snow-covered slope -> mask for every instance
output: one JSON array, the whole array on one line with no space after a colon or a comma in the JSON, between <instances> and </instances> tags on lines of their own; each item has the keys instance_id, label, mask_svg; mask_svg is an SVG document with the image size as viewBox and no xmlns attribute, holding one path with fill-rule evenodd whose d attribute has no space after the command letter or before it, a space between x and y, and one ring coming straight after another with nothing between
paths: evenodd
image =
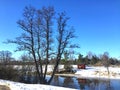
<instances>
[{"instance_id":1,"label":"snow-covered slope","mask_svg":"<svg viewBox=\"0 0 120 90\"><path fill-rule=\"evenodd\" d=\"M48 85L36 84L27 84L15 82L5 80L1 80L0 78L0 85L5 85L9 87L10 87L11 90L76 90L74 89L68 88L53 86Z\"/></svg>"}]
</instances>

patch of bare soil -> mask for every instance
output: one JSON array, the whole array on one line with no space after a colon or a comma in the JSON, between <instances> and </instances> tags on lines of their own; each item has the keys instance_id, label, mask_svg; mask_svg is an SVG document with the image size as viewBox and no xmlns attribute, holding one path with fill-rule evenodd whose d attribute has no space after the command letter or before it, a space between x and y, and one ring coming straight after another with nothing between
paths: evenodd
<instances>
[{"instance_id":1,"label":"patch of bare soil","mask_svg":"<svg viewBox=\"0 0 120 90\"><path fill-rule=\"evenodd\" d=\"M10 90L10 88L4 85L0 85L0 90Z\"/></svg>"}]
</instances>

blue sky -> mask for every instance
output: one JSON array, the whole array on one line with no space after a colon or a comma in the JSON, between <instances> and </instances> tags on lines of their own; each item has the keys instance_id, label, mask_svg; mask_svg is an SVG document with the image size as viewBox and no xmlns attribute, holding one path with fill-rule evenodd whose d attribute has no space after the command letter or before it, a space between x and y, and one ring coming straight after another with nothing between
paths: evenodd
<instances>
[{"instance_id":1,"label":"blue sky","mask_svg":"<svg viewBox=\"0 0 120 90\"><path fill-rule=\"evenodd\" d=\"M13 52L14 51L16 47L16 46L12 44L6 45L1 42L6 41L6 39L14 39L15 37L20 35L21 31L17 24L16 23L22 16L23 10L25 6L31 5L37 8L41 8L43 6L54 6L57 12L66 11L67 15L71 18L69 24L73 26L75 26L74 27L76 31L75 33L78 37L74 42L79 44L81 48L77 51L79 52L84 55L85 55L90 51L98 55L104 53L102 52L108 51L110 55L110 56L118 58L120 57L120 39L119 41L120 35L120 0L0 0L0 51L3 50L7 50L12 51L13 53L15 57L19 56L21 54L18 52Z\"/></svg>"}]
</instances>

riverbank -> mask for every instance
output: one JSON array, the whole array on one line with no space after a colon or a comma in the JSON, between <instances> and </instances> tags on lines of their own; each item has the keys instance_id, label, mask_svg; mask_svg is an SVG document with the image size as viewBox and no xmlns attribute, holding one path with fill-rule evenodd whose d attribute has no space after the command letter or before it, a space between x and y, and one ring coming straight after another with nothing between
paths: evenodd
<instances>
[{"instance_id":1,"label":"riverbank","mask_svg":"<svg viewBox=\"0 0 120 90\"><path fill-rule=\"evenodd\" d=\"M118 67L109 67L109 74L106 67L86 67L86 69L76 69L76 71L75 75L78 79L79 77L92 78L102 78L115 79L120 79L120 68Z\"/></svg>"},{"instance_id":2,"label":"riverbank","mask_svg":"<svg viewBox=\"0 0 120 90\"><path fill-rule=\"evenodd\" d=\"M55 86L48 85L38 84L27 84L16 82L5 80L0 79L0 85L2 85L3 87L3 85L9 88L10 89L2 89L3 90L61 90L59 89L66 90L77 90L75 89L67 88ZM1 89L0 89L0 90L1 90Z\"/></svg>"},{"instance_id":3,"label":"riverbank","mask_svg":"<svg viewBox=\"0 0 120 90\"><path fill-rule=\"evenodd\" d=\"M76 75L74 74L55 74L55 76L59 76L70 77L76 77Z\"/></svg>"},{"instance_id":4,"label":"riverbank","mask_svg":"<svg viewBox=\"0 0 120 90\"><path fill-rule=\"evenodd\" d=\"M64 74L66 73L62 74L54 74L57 76L70 77L85 78L98 78L105 79L103 78L108 79L120 79L120 68L118 67L109 67L109 74L106 67L100 67L102 66L98 67L91 67L87 66L86 69L77 69L76 67L72 68L77 72L74 74Z\"/></svg>"}]
</instances>

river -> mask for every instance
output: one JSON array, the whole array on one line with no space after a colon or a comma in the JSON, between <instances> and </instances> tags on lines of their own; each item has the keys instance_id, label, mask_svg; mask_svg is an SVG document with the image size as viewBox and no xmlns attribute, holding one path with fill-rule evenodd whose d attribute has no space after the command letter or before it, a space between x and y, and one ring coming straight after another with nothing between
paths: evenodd
<instances>
[{"instance_id":1,"label":"river","mask_svg":"<svg viewBox=\"0 0 120 90\"><path fill-rule=\"evenodd\" d=\"M100 79L86 78L82 78L70 77L56 76L55 76L52 81L51 84L51 85L56 86L67 87L76 89L85 90L120 90L120 80L118 79ZM33 81L34 81L33 77L32 80ZM35 82L30 82L33 83Z\"/></svg>"}]
</instances>

